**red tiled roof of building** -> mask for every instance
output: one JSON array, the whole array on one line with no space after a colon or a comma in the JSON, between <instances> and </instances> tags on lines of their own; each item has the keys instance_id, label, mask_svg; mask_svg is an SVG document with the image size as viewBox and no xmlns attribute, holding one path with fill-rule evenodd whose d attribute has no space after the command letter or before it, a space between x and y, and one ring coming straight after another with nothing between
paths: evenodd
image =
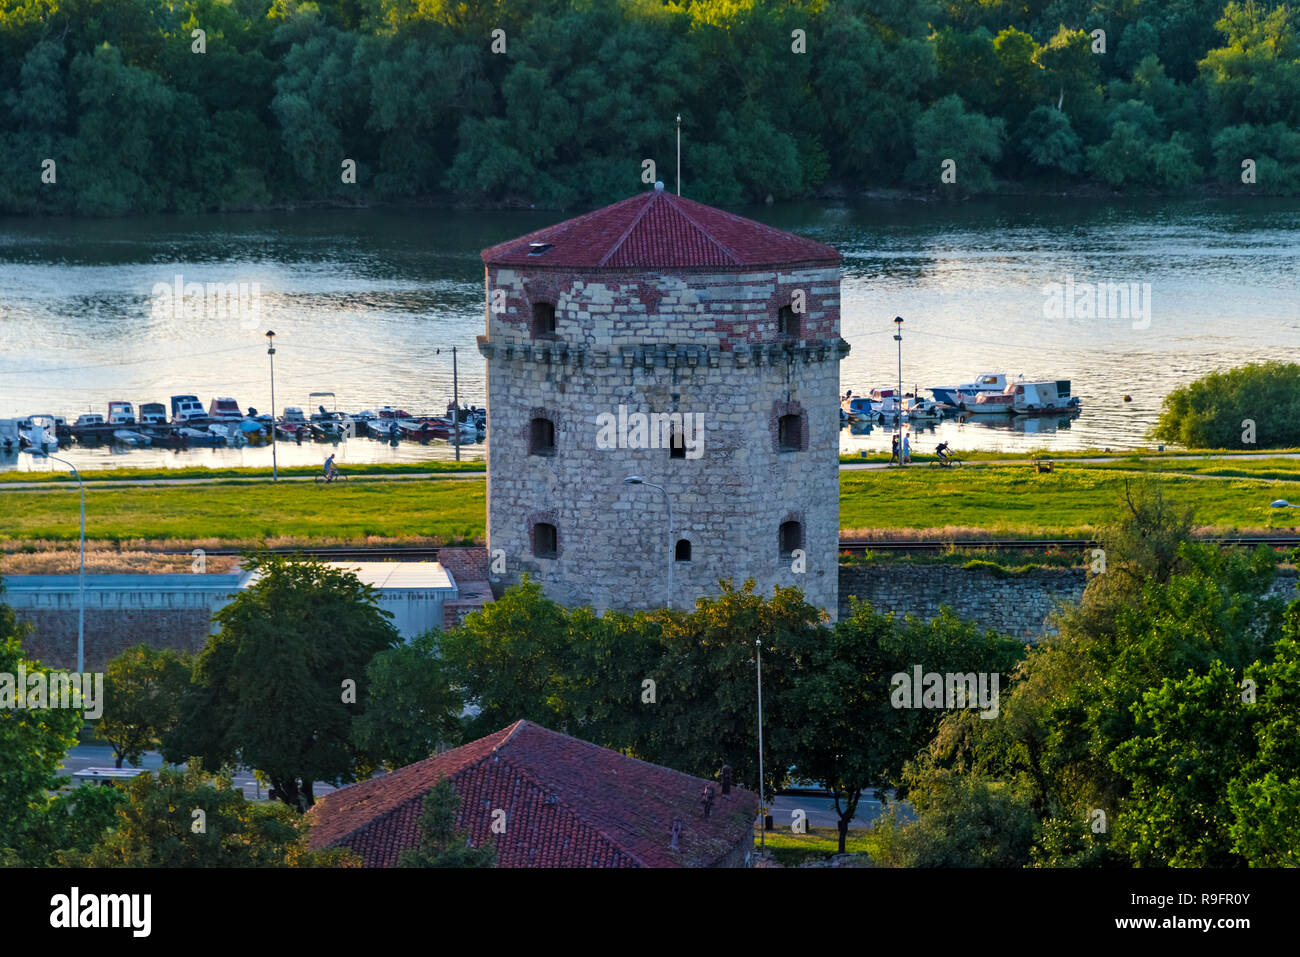
<instances>
[{"instance_id":1,"label":"red tiled roof of building","mask_svg":"<svg viewBox=\"0 0 1300 957\"><path fill-rule=\"evenodd\" d=\"M758 808L757 795L735 788L725 801L716 782L710 818L703 818L700 800L706 780L632 758L522 720L502 731L380 777L330 793L311 809L310 845L315 849L339 846L354 850L368 867L396 866L403 850L417 846L424 797L443 777L449 777L460 800L457 823L476 847L495 840L498 867L647 867L708 866L726 857L751 831ZM505 809L506 833L491 834L494 810ZM678 851L671 848L673 819L682 820Z\"/></svg>"},{"instance_id":2,"label":"red tiled roof of building","mask_svg":"<svg viewBox=\"0 0 1300 957\"><path fill-rule=\"evenodd\" d=\"M809 263L839 264L841 257L834 248L664 191L652 190L481 251L484 262L491 265L575 269L680 268L738 268ZM541 255L532 255L534 243L551 244Z\"/></svg>"}]
</instances>

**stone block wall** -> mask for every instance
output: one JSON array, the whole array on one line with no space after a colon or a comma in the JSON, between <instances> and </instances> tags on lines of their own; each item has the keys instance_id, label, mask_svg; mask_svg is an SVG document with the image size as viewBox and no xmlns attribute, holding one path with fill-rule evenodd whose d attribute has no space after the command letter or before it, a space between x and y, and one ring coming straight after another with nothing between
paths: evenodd
<instances>
[{"instance_id":1,"label":"stone block wall","mask_svg":"<svg viewBox=\"0 0 1300 957\"><path fill-rule=\"evenodd\" d=\"M847 347L839 337L839 269L835 267L743 272L689 271L679 276L625 274L589 276L488 268L488 301L497 287L508 291L506 313L491 313L480 348L488 360L488 549L505 551L507 585L527 571L558 602L603 608L652 608L668 601L668 563L678 540L690 542L690 561L673 561L673 604L690 608L698 596L718 593L718 579L755 579L758 590L768 594L775 585L795 585L833 617L837 610L839 362ZM632 424L633 413L696 415L703 443L699 457L672 457L655 435L639 448L600 447L601 415ZM799 339L784 343L777 338L777 311L791 302L796 288L805 296ZM783 452L774 440L775 413L800 415L799 450ZM556 303L556 338L532 338L532 303L539 300ZM803 565L782 555L779 528L785 520L803 524ZM554 454L530 454L530 421L539 416L553 422ZM558 540L553 559L534 554L536 524L554 524ZM664 487L672 498L672 535L664 495L651 487L624 485L629 474Z\"/></svg>"},{"instance_id":2,"label":"stone block wall","mask_svg":"<svg viewBox=\"0 0 1300 957\"><path fill-rule=\"evenodd\" d=\"M1085 587L1085 572L1080 569L1044 569L1000 578L985 570L965 570L955 565L911 565L890 563L875 565L840 565L840 617L849 616L851 595L870 602L877 611L928 619L937 616L940 605L948 605L961 617L974 620L982 627L1031 641L1053 630L1047 619L1060 603L1079 601ZM1295 571L1282 570L1269 593L1290 599L1297 598Z\"/></svg>"}]
</instances>

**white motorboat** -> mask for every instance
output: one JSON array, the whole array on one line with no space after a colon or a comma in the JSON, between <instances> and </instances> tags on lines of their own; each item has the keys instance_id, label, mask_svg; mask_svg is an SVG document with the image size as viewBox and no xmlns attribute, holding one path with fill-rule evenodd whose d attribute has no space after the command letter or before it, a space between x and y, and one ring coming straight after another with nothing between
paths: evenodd
<instances>
[{"instance_id":1,"label":"white motorboat","mask_svg":"<svg viewBox=\"0 0 1300 957\"><path fill-rule=\"evenodd\" d=\"M115 426L136 426L137 420L132 403L123 401L109 401L108 408L107 424Z\"/></svg>"},{"instance_id":2,"label":"white motorboat","mask_svg":"<svg viewBox=\"0 0 1300 957\"><path fill-rule=\"evenodd\" d=\"M195 395L175 395L170 398L171 410L171 421L173 425L193 427L206 423L207 419L206 411Z\"/></svg>"},{"instance_id":3,"label":"white motorboat","mask_svg":"<svg viewBox=\"0 0 1300 957\"><path fill-rule=\"evenodd\" d=\"M903 401L903 411L905 416L911 420L935 420L944 417L944 407L931 400L911 397Z\"/></svg>"},{"instance_id":4,"label":"white motorboat","mask_svg":"<svg viewBox=\"0 0 1300 957\"><path fill-rule=\"evenodd\" d=\"M1001 393L1007 387L1007 377L1006 373L984 372L973 377L972 381L955 386L943 387L932 387L928 389L935 401L953 406L970 405L980 393Z\"/></svg>"},{"instance_id":5,"label":"white motorboat","mask_svg":"<svg viewBox=\"0 0 1300 957\"><path fill-rule=\"evenodd\" d=\"M53 416L41 414L29 416L17 423L21 447L41 450L56 449L58 445L57 436L57 425Z\"/></svg>"}]
</instances>

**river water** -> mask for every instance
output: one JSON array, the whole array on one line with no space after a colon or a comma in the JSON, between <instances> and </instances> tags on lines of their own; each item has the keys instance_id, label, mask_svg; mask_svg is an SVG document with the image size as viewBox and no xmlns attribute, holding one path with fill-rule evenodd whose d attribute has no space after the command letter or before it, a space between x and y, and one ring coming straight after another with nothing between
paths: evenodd
<instances>
[{"instance_id":1,"label":"river water","mask_svg":"<svg viewBox=\"0 0 1300 957\"><path fill-rule=\"evenodd\" d=\"M484 364L474 345L483 328L483 273L479 249L564 218L552 212L476 212L388 209L90 220L0 220L0 418L47 412L66 416L105 411L109 399L164 402L174 393L235 397L242 407L270 408L266 329L276 331L275 405L310 407L310 392L333 391L343 411L392 405L414 412L442 412L452 395L452 346L457 347L460 396L465 403L485 404ZM897 382L899 357L892 319L903 316L902 373L904 388L957 384L985 370L1071 380L1083 412L1073 419L1044 418L992 424L946 421L916 437L914 447L925 452L943 438L959 449L1128 448L1144 445L1165 393L1211 369L1300 355L1300 200L1083 202L1039 198L965 203L790 204L738 212L833 245L843 253L842 330L853 350L841 366L841 389L861 393ZM270 449L124 450L72 447L63 453L81 467L269 465ZM173 284L180 282L258 284L257 310L236 304L189 317L154 294L156 283ZM340 463L451 457L446 443L388 445L356 438L337 449ZM1086 285L1105 282L1136 291L1126 315L1113 315L1105 294L1087 319L1083 303L1053 310L1052 283L1083 296ZM329 446L280 444L280 464L319 463ZM856 433L841 431L843 451L888 448L887 432ZM13 454L0 459L0 469L45 469L48 463Z\"/></svg>"}]
</instances>

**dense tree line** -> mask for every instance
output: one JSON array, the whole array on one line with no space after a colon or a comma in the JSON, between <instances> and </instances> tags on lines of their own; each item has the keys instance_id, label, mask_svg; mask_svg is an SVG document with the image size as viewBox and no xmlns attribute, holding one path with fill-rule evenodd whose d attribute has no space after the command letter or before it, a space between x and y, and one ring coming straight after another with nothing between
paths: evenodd
<instances>
[{"instance_id":1,"label":"dense tree line","mask_svg":"<svg viewBox=\"0 0 1300 957\"><path fill-rule=\"evenodd\" d=\"M881 187L967 194L1003 187L1052 188L1082 184L1171 191L1199 183L1272 194L1300 192L1300 8L1258 0L1138 0L1118 5L1089 0L681 0L318 0L0 0L0 212L111 214L165 210L232 209L301 202L439 201L565 207L611 201L640 189L644 159L655 160L657 177L672 183L675 115L683 117L685 191L694 198L721 205ZM942 182L944 160L955 161L955 182Z\"/></svg>"}]
</instances>

